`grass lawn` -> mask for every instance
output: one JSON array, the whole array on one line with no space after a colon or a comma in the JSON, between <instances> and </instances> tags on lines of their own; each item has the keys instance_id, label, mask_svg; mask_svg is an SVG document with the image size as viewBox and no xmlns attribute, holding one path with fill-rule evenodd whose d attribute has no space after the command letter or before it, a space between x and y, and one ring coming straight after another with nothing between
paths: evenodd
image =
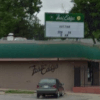
<instances>
[{"instance_id":1,"label":"grass lawn","mask_svg":"<svg viewBox=\"0 0 100 100\"><path fill-rule=\"evenodd\" d=\"M33 94L34 92L35 91L31 91L19 90L8 90L4 92L7 93L11 93L24 94Z\"/></svg>"}]
</instances>

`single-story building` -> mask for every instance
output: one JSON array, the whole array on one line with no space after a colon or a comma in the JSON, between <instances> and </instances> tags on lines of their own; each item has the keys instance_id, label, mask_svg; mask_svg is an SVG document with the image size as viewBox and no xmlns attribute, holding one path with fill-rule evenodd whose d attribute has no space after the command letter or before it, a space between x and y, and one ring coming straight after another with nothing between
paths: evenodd
<instances>
[{"instance_id":1,"label":"single-story building","mask_svg":"<svg viewBox=\"0 0 100 100\"><path fill-rule=\"evenodd\" d=\"M59 42L55 41L51 42L42 41L38 42L26 42L28 41L21 42L15 41L17 42L11 41L12 42L5 41L7 42L0 42L0 88L17 89L22 89L35 90L40 79L45 78L58 78L63 84L64 82L64 89L67 90L73 90L73 87L81 87L100 86L100 48L92 45L84 44L77 42L68 42L70 43L63 42Z\"/></svg>"}]
</instances>

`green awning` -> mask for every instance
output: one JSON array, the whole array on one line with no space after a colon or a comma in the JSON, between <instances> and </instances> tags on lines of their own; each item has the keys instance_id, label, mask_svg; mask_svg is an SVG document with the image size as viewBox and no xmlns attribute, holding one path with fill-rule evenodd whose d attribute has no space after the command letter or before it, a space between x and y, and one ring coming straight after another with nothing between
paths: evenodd
<instances>
[{"instance_id":1,"label":"green awning","mask_svg":"<svg viewBox=\"0 0 100 100\"><path fill-rule=\"evenodd\" d=\"M28 43L24 44L26 43L20 44L20 43L18 44L10 43L8 44L0 44L0 59L9 58L67 58L69 59L74 58L72 59L77 58L83 58L91 60L100 60L100 49L98 47L94 47L80 44L36 44Z\"/></svg>"}]
</instances>

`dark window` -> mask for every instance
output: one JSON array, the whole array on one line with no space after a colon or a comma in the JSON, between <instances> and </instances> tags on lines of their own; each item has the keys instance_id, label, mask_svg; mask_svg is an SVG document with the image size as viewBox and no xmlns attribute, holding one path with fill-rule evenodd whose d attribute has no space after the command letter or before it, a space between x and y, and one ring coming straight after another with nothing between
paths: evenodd
<instances>
[{"instance_id":1,"label":"dark window","mask_svg":"<svg viewBox=\"0 0 100 100\"><path fill-rule=\"evenodd\" d=\"M43 79L38 83L54 83L52 84L56 83L56 80L55 79Z\"/></svg>"},{"instance_id":2,"label":"dark window","mask_svg":"<svg viewBox=\"0 0 100 100\"><path fill-rule=\"evenodd\" d=\"M88 82L91 82L92 80L92 66L88 66L88 72L87 70L88 74Z\"/></svg>"}]
</instances>

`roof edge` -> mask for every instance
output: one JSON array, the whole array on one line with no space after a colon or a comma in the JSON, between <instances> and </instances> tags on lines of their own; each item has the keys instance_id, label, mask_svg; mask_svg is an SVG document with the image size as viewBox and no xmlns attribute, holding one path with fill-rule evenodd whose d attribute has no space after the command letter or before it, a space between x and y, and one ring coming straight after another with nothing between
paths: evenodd
<instances>
[{"instance_id":1,"label":"roof edge","mask_svg":"<svg viewBox=\"0 0 100 100\"><path fill-rule=\"evenodd\" d=\"M77 61L89 61L100 62L100 60L91 60L84 58L0 58L0 61L74 61L72 60Z\"/></svg>"}]
</instances>

